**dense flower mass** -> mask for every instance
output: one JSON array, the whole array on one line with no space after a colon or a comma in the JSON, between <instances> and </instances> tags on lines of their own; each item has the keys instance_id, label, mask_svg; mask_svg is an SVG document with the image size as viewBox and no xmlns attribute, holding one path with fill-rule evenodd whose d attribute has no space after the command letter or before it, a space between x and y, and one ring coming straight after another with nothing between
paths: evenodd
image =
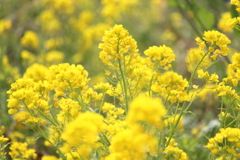
<instances>
[{"instance_id":1,"label":"dense flower mass","mask_svg":"<svg viewBox=\"0 0 240 160\"><path fill-rule=\"evenodd\" d=\"M216 3L198 1L182 3L176 0L151 0L147 1L131 0L101 0L97 1L81 0L37 0L8 5L10 1L0 1L0 72L1 92L0 119L0 160L10 159L17 160L154 160L186 160L190 159L205 160L235 160L240 159L240 97L239 92L240 70L240 56L238 43L235 39L240 30L240 20L238 16L240 5L240 0L230 0L229 5L219 8L221 1L206 9L201 6ZM190 26L199 37L195 38L195 34L190 33ZM211 12L215 10L220 12Z\"/></svg>"},{"instance_id":2,"label":"dense flower mass","mask_svg":"<svg viewBox=\"0 0 240 160\"><path fill-rule=\"evenodd\" d=\"M88 74L82 65L63 63L48 67L35 63L27 69L23 77L11 85L11 89L7 93L11 96L8 100L9 114L15 114L14 118L18 121L35 129L45 140L44 145L55 148L62 160L87 158L94 159L145 159L149 157L156 157L164 159L172 158L182 160L188 159L187 153L178 147L173 134L184 130L183 121L183 116L195 98L205 94L203 89L205 85L216 84L212 88L219 96L239 99L238 93L230 84L237 86L239 80L238 73L238 52L232 56L232 63L228 65L228 76L219 82L219 77L216 73L210 74L206 70L213 64L217 55L227 55L229 40L225 35L217 31L208 31L204 33L203 40L196 38L200 48L191 49L186 60L190 71L204 81L203 87L195 91L190 91L191 88L197 88L193 83L193 75L188 82L182 75L171 70L175 57L172 49L164 45L151 47L143 52L147 57L141 56L138 52L136 42L122 25L116 25L106 32L99 47L101 49L100 58L104 64L109 67L106 73L111 83L100 82L90 88ZM222 142L238 143L238 129L222 128L214 138L210 138L206 147L214 154L222 156L226 152L238 158L238 153L231 148L219 149L217 144ZM36 152L32 149L27 149L27 142L15 142L11 145L9 154L13 157L36 158ZM32 43L36 37L29 40L32 34L27 33L22 41L23 46L37 48L36 43ZM45 61L51 63L63 54L53 50L48 52ZM28 61L37 59L28 51L23 51L22 56L24 60ZM222 121L226 120L230 115L222 113L220 117ZM58 159L54 156L44 156L43 159ZM2 136L2 144L8 140ZM42 127L48 128L47 135ZM15 147L22 146L20 151ZM188 101L189 105L185 106Z\"/></svg>"}]
</instances>

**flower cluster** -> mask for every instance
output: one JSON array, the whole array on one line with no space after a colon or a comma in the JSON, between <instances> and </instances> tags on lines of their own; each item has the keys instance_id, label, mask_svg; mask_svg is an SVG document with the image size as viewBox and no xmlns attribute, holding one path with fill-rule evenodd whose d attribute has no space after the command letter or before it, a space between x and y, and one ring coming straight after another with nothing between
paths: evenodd
<instances>
[{"instance_id":1,"label":"flower cluster","mask_svg":"<svg viewBox=\"0 0 240 160\"><path fill-rule=\"evenodd\" d=\"M205 147L212 151L210 152L220 158L224 159L229 158L233 156L237 158L240 158L240 154L239 150L240 146L240 140L239 138L240 134L240 130L237 128L231 128L227 127L229 128L222 128L220 129L220 133L217 133L214 138L210 138L208 143Z\"/></svg>"},{"instance_id":2,"label":"flower cluster","mask_svg":"<svg viewBox=\"0 0 240 160\"><path fill-rule=\"evenodd\" d=\"M175 60L175 54L173 52L171 48L167 47L164 45L159 47L155 46L151 47L144 52L145 55L152 58L155 61L160 61L158 62L160 66L163 66L165 70L167 70L171 68L171 64L169 64Z\"/></svg>"},{"instance_id":3,"label":"flower cluster","mask_svg":"<svg viewBox=\"0 0 240 160\"><path fill-rule=\"evenodd\" d=\"M203 39L202 41L199 37L197 38L196 39L197 43L198 43L200 48L203 49L207 47L208 54L211 54L210 58L213 60L216 60L217 56L226 56L229 50L230 49L226 46L231 42L226 35L223 34L217 31L213 30L211 31L206 31L205 30Z\"/></svg>"},{"instance_id":4,"label":"flower cluster","mask_svg":"<svg viewBox=\"0 0 240 160\"><path fill-rule=\"evenodd\" d=\"M122 27L124 26L120 25L115 25L113 28L108 31L105 32L105 36L102 39L104 43L101 43L99 46L100 49L102 49L99 56L103 63L110 67L110 68L115 70L119 67L117 66L120 65L118 61L127 61L125 57L125 56L130 55L138 51L137 48L136 42L129 34L127 30ZM119 62L122 63L124 62Z\"/></svg>"},{"instance_id":5,"label":"flower cluster","mask_svg":"<svg viewBox=\"0 0 240 160\"><path fill-rule=\"evenodd\" d=\"M169 71L158 77L156 82L153 84L152 89L153 91L158 93L160 97L161 96L165 98L164 99L171 102L171 103L187 101L189 100L188 93L187 95L186 89L188 86L188 81L181 76L176 73L172 71Z\"/></svg>"}]
</instances>

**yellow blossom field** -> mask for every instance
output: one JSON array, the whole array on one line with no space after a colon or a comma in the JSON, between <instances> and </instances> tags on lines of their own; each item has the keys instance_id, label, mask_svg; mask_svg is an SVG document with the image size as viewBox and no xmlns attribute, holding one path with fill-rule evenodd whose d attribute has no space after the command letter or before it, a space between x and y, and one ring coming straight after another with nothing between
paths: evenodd
<instances>
[{"instance_id":1,"label":"yellow blossom field","mask_svg":"<svg viewBox=\"0 0 240 160\"><path fill-rule=\"evenodd\" d=\"M209 1L187 0L11 0L1 0L0 5L0 88L0 160L236 160L240 159L240 48L239 44L240 30L240 0L213 0Z\"/></svg>"}]
</instances>

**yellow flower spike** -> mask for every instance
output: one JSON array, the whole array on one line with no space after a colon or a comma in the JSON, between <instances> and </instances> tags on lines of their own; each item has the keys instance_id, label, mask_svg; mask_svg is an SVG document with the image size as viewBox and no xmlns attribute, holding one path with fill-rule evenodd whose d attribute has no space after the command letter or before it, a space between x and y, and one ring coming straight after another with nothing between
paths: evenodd
<instances>
[{"instance_id":1,"label":"yellow flower spike","mask_svg":"<svg viewBox=\"0 0 240 160\"><path fill-rule=\"evenodd\" d=\"M103 50L100 53L100 58L104 64L109 66L110 68L115 70L118 68L118 64L114 64L116 63L115 60L117 59L121 59L128 54L132 54L133 53L138 52L136 41L130 36L127 30L122 27L124 26L120 25L115 25L114 27L107 31L106 31L104 36L102 39L103 43L99 44L99 48Z\"/></svg>"}]
</instances>

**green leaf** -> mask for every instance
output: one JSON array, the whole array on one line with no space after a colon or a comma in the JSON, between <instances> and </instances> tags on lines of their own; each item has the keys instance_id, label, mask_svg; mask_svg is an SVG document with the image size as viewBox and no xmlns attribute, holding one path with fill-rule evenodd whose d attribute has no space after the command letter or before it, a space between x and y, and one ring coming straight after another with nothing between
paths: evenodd
<instances>
[{"instance_id":1,"label":"green leaf","mask_svg":"<svg viewBox=\"0 0 240 160\"><path fill-rule=\"evenodd\" d=\"M239 16L238 12L236 10L236 6L234 5L232 5L230 9L230 11L232 18L237 17Z\"/></svg>"},{"instance_id":2,"label":"green leaf","mask_svg":"<svg viewBox=\"0 0 240 160\"><path fill-rule=\"evenodd\" d=\"M202 29L206 29L207 30L211 29L214 24L214 17L213 13L212 13L206 9L202 7L200 9L199 7L196 13L198 18L200 19L196 20L198 19L195 19L198 24Z\"/></svg>"}]
</instances>

